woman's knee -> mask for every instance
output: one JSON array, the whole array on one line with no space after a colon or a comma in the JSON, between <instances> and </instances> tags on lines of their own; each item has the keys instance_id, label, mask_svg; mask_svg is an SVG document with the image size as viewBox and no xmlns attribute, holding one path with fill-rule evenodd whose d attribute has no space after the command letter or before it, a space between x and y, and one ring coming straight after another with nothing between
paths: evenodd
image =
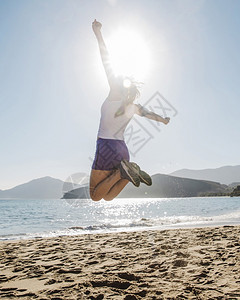
<instances>
[{"instance_id":1,"label":"woman's knee","mask_svg":"<svg viewBox=\"0 0 240 300\"><path fill-rule=\"evenodd\" d=\"M90 197L93 201L97 201L96 202L101 200L102 199L106 200L107 201L113 200L115 198L109 195L103 195L105 196L101 195L101 196L94 193L90 193Z\"/></svg>"},{"instance_id":2,"label":"woman's knee","mask_svg":"<svg viewBox=\"0 0 240 300\"><path fill-rule=\"evenodd\" d=\"M100 197L97 195L90 193L90 198L94 201L99 201L103 198L101 197Z\"/></svg>"},{"instance_id":3,"label":"woman's knee","mask_svg":"<svg viewBox=\"0 0 240 300\"><path fill-rule=\"evenodd\" d=\"M109 196L108 197L107 195L103 197L104 200L109 201L113 200L115 197Z\"/></svg>"}]
</instances>

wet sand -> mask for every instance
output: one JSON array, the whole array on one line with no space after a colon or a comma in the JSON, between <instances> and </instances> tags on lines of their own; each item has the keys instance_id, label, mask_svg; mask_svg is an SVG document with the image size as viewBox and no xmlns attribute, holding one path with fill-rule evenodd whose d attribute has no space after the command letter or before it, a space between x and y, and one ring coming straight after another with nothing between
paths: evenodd
<instances>
[{"instance_id":1,"label":"wet sand","mask_svg":"<svg viewBox=\"0 0 240 300\"><path fill-rule=\"evenodd\" d=\"M137 299L240 299L240 226L225 226L212 228L179 229L159 231L145 231L73 236L67 236L52 238L15 241L5 241L0 243L0 299L50 299L54 300L67 299L124 299L128 300Z\"/></svg>"}]
</instances>

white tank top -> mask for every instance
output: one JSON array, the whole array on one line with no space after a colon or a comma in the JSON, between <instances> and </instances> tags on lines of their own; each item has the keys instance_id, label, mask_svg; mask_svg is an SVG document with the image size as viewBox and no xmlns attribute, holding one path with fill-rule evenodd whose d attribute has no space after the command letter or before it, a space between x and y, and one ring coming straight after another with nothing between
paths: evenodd
<instances>
[{"instance_id":1,"label":"white tank top","mask_svg":"<svg viewBox=\"0 0 240 300\"><path fill-rule=\"evenodd\" d=\"M99 128L97 136L101 138L121 140L124 140L124 132L128 124L136 111L136 105L133 103L128 105L125 110L125 113L115 118L114 116L118 109L121 107L122 103L121 101L111 101L107 98L103 103L101 107L101 115Z\"/></svg>"}]
</instances>

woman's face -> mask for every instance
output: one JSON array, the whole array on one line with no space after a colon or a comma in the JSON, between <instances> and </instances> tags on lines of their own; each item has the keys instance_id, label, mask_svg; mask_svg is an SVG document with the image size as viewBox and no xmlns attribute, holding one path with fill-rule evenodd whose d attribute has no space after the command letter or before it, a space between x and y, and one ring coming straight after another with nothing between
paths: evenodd
<instances>
[{"instance_id":1,"label":"woman's face","mask_svg":"<svg viewBox=\"0 0 240 300\"><path fill-rule=\"evenodd\" d=\"M137 94L137 90L136 86L132 84L130 88L129 89L128 96L129 94L129 100L134 101L136 98Z\"/></svg>"},{"instance_id":2,"label":"woman's face","mask_svg":"<svg viewBox=\"0 0 240 300\"><path fill-rule=\"evenodd\" d=\"M122 94L125 99L130 101L132 102L134 101L136 97L136 93L135 89L131 88L123 88L122 90Z\"/></svg>"}]
</instances>

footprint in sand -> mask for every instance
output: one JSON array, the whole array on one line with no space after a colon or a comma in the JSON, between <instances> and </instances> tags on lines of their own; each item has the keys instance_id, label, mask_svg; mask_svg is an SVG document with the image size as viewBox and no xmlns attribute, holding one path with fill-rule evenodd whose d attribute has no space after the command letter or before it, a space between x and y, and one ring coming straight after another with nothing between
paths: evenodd
<instances>
[{"instance_id":1,"label":"footprint in sand","mask_svg":"<svg viewBox=\"0 0 240 300\"><path fill-rule=\"evenodd\" d=\"M127 289L131 284L130 282L124 281L116 281L118 280L113 281L101 280L99 281L91 281L92 286L95 287L102 287L106 286L115 288L120 289Z\"/></svg>"},{"instance_id":2,"label":"footprint in sand","mask_svg":"<svg viewBox=\"0 0 240 300\"><path fill-rule=\"evenodd\" d=\"M124 299L125 300L138 300L138 298L134 295L129 294L125 296Z\"/></svg>"},{"instance_id":3,"label":"footprint in sand","mask_svg":"<svg viewBox=\"0 0 240 300\"><path fill-rule=\"evenodd\" d=\"M118 276L122 279L124 279L130 281L137 281L141 278L140 277L130 273L126 272L120 272L122 273L118 273Z\"/></svg>"},{"instance_id":4,"label":"footprint in sand","mask_svg":"<svg viewBox=\"0 0 240 300\"><path fill-rule=\"evenodd\" d=\"M186 267L188 264L188 262L184 260L178 259L179 260L175 260L173 263L173 266L176 267Z\"/></svg>"},{"instance_id":5,"label":"footprint in sand","mask_svg":"<svg viewBox=\"0 0 240 300\"><path fill-rule=\"evenodd\" d=\"M187 258L191 255L190 254L179 251L178 251L174 254L178 257Z\"/></svg>"},{"instance_id":6,"label":"footprint in sand","mask_svg":"<svg viewBox=\"0 0 240 300\"><path fill-rule=\"evenodd\" d=\"M51 279L44 284L45 285L51 285L57 282L56 281L55 279Z\"/></svg>"}]
</instances>

